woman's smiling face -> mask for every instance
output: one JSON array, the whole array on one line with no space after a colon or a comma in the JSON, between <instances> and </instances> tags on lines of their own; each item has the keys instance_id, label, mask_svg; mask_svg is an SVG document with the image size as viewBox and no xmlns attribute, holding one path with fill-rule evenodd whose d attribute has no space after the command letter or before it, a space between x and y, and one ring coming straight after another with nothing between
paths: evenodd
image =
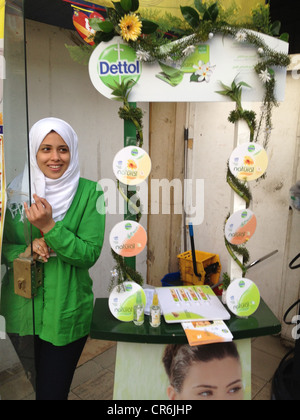
<instances>
[{"instance_id":1,"label":"woman's smiling face","mask_svg":"<svg viewBox=\"0 0 300 420\"><path fill-rule=\"evenodd\" d=\"M38 165L40 169L47 178L54 179L58 179L65 173L69 166L70 162L70 151L68 146L60 135L53 131L48 134L43 141L40 146L36 156Z\"/></svg>"}]
</instances>

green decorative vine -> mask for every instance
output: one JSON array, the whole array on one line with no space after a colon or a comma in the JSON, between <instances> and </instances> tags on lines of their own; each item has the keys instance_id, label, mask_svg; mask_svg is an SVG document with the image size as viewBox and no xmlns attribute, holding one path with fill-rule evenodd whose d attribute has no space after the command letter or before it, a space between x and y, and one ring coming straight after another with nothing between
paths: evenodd
<instances>
[{"instance_id":1,"label":"green decorative vine","mask_svg":"<svg viewBox=\"0 0 300 420\"><path fill-rule=\"evenodd\" d=\"M227 86L222 83L221 84L224 90L216 92L222 95L227 96L233 100L236 104L236 110L232 111L229 117L229 122L235 123L240 120L244 120L247 124L249 128L250 132L250 142L254 141L254 137L256 126L256 113L253 111L248 111L243 109L242 104L242 88L244 87L251 88L247 83L243 82L236 83L235 79L231 86Z\"/></svg>"},{"instance_id":2,"label":"green decorative vine","mask_svg":"<svg viewBox=\"0 0 300 420\"><path fill-rule=\"evenodd\" d=\"M130 93L135 84L134 80L128 80L126 81L122 81L121 84L117 84L114 86L109 86L112 90L112 95L116 101L123 102L123 106L119 108L119 117L124 120L131 121L134 125L136 129L137 133L137 146L142 148L143 144L143 113L142 109L138 108L134 108L130 106L128 99Z\"/></svg>"},{"instance_id":3,"label":"green decorative vine","mask_svg":"<svg viewBox=\"0 0 300 420\"><path fill-rule=\"evenodd\" d=\"M242 198L246 202L246 206L248 209L252 200L252 194L246 182L241 181L234 176L231 172L228 164L227 173L227 182L234 192Z\"/></svg>"},{"instance_id":4,"label":"green decorative vine","mask_svg":"<svg viewBox=\"0 0 300 420\"><path fill-rule=\"evenodd\" d=\"M229 242L226 238L224 235L224 237L225 245L228 252L231 257L237 264L240 268L242 271L244 277L247 271L246 265L248 264L250 260L250 256L249 252L245 246L246 245L234 245ZM224 229L226 223L230 216L230 214L228 214L224 224ZM231 282L226 286L224 283L223 285L223 289L226 290ZM225 277L231 278L228 274L229 273L224 273ZM242 257L242 262L238 257L238 256Z\"/></svg>"},{"instance_id":5,"label":"green decorative vine","mask_svg":"<svg viewBox=\"0 0 300 420\"><path fill-rule=\"evenodd\" d=\"M118 286L121 291L122 286L125 281L133 281L141 286L144 284L144 280L140 273L128 266L125 262L124 258L116 253L112 249L111 251L114 259L117 264L112 272L112 279L109 286L109 292L111 292L114 287Z\"/></svg>"},{"instance_id":6,"label":"green decorative vine","mask_svg":"<svg viewBox=\"0 0 300 420\"><path fill-rule=\"evenodd\" d=\"M128 99L135 82L131 80L127 80L110 87L115 100L123 102L123 106L119 110L119 117L124 120L132 122L136 128L137 144L138 148L143 146L143 109L131 107ZM133 281L142 286L144 282L144 280L140 273L130 267L127 266L124 258L116 253L112 249L112 255L115 261L116 265L112 273L111 282L109 288L109 292L116 286L121 286L126 281ZM136 195L134 191L124 191L121 183L117 181L118 190L126 203L130 212L130 220L132 220L132 215L135 215L136 221L139 222L142 216L141 205L139 198L135 204L131 199L132 195Z\"/></svg>"}]
</instances>

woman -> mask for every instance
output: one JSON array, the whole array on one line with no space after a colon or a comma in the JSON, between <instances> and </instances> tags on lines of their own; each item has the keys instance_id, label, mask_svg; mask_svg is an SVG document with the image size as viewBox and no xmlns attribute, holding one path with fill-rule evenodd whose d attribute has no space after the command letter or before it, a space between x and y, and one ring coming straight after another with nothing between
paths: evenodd
<instances>
[{"instance_id":1,"label":"woman","mask_svg":"<svg viewBox=\"0 0 300 420\"><path fill-rule=\"evenodd\" d=\"M219 343L192 347L188 345L168 345L165 350L163 357L163 363L170 382L167 392L170 400L244 400L244 390L242 378L242 369L239 355L235 343Z\"/></svg>"},{"instance_id":2,"label":"woman","mask_svg":"<svg viewBox=\"0 0 300 420\"><path fill-rule=\"evenodd\" d=\"M35 124L30 131L30 157L32 206L17 200L23 195L16 192L24 190L26 175L13 182L14 190L8 190L9 202L4 234L3 259L10 268L3 282L1 310L6 319L7 331L22 336L35 335L36 386L36 400L66 400L75 370L90 330L93 308L93 298L92 283L88 270L95 264L100 255L104 237L105 221L103 193L95 182L80 178L77 135L68 123L55 118L46 118ZM32 300L15 295L13 287L12 262L17 258L30 256L32 252L34 258L44 261L44 273L43 286L38 289L34 302L34 332L32 324ZM29 222L32 227L32 244L28 242ZM24 217L23 208L28 221Z\"/></svg>"}]
</instances>

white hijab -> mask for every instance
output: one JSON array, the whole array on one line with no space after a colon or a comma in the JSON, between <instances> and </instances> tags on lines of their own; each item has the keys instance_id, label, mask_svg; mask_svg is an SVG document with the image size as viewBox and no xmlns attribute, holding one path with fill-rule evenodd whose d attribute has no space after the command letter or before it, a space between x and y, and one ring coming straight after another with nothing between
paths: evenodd
<instances>
[{"instance_id":1,"label":"white hijab","mask_svg":"<svg viewBox=\"0 0 300 420\"><path fill-rule=\"evenodd\" d=\"M30 150L31 195L33 203L33 193L45 199L52 205L53 218L56 222L63 219L72 203L78 187L80 175L78 152L78 138L72 127L64 121L56 118L46 118L37 122L29 132ZM58 179L50 179L45 176L38 166L36 157L40 146L44 139L52 130L61 136L70 149L70 164L63 176ZM21 220L23 220L23 202L28 199L27 193L29 189L28 180L28 166L26 163L24 173L15 178L7 189L8 197L8 207L14 218L18 212L21 216Z\"/></svg>"},{"instance_id":2,"label":"white hijab","mask_svg":"<svg viewBox=\"0 0 300 420\"><path fill-rule=\"evenodd\" d=\"M36 194L41 197L46 199L52 207L53 215L53 219L56 221L62 220L67 212L75 196L78 186L80 175L78 152L78 139L77 135L71 126L64 121L56 118L47 118L39 121L33 126L29 133L30 149L31 190L31 195ZM38 166L36 157L40 146L44 139L52 130L59 134L68 146L70 151L70 163L68 168L64 174L58 179L50 179L45 176Z\"/></svg>"}]
</instances>

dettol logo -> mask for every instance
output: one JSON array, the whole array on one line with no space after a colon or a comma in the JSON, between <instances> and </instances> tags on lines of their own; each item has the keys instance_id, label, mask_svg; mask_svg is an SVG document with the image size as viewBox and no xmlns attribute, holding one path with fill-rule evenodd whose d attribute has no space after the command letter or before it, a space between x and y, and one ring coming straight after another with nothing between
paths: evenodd
<instances>
[{"instance_id":1,"label":"dettol logo","mask_svg":"<svg viewBox=\"0 0 300 420\"><path fill-rule=\"evenodd\" d=\"M125 80L129 79L137 82L141 75L141 63L137 58L135 50L126 44L118 43L114 43L103 50L99 56L98 61L98 75L102 82L108 87L115 86Z\"/></svg>"}]
</instances>

